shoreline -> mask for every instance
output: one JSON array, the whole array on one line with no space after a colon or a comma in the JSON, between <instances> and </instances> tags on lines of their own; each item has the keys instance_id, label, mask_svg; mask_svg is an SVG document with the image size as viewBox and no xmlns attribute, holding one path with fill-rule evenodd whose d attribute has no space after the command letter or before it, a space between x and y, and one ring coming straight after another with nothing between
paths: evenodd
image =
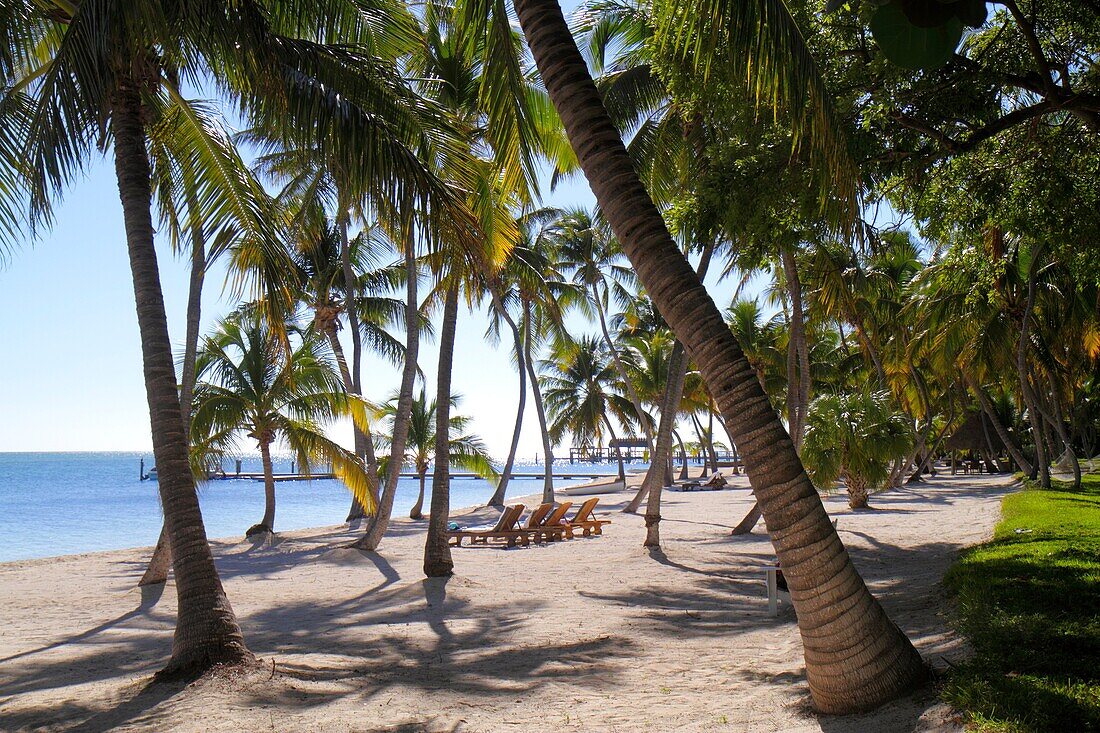
<instances>
[{"instance_id":1,"label":"shoreline","mask_svg":"<svg viewBox=\"0 0 1100 733\"><path fill-rule=\"evenodd\" d=\"M733 478L733 491L669 492L662 501L661 552L643 549L644 517L619 513L630 492L602 496L597 513L613 521L600 536L527 547L453 549L455 576L426 580L421 569L426 523L397 518L376 554L349 549L346 525L283 533L273 543L211 542L218 569L249 646L265 665L263 671L143 691L145 680L165 663L172 644L176 611L175 582L140 590L135 585L147 559L136 549L0 564L0 729L172 731L334 730L497 731L519 718L549 721L562 731L772 730L817 733L825 722L809 711L801 641L791 607L782 605L777 619L768 615L762 570L775 556L763 527L742 538L728 534L752 503L744 476ZM935 666L957 662L969 654L966 644L947 623L951 610L940 580L961 549L990 537L1004 495L1016 489L1010 476L941 476L922 484L875 494L870 511L851 512L842 494L823 498L859 571L891 617ZM961 724L932 691L926 690L865 715L827 719L830 733L870 730L961 730ZM496 511L474 506L454 513L472 520Z\"/></svg>"},{"instance_id":2,"label":"shoreline","mask_svg":"<svg viewBox=\"0 0 1100 733\"><path fill-rule=\"evenodd\" d=\"M89 556L144 551L151 555L156 544L143 544L125 547L62 554L0 561L0 570L10 566L24 567L33 564L48 564L56 561ZM275 532L277 539L312 534L362 531L365 527L362 522L353 528L348 521L335 524L318 525ZM476 517L479 523L492 524L500 514L493 516L486 510L497 511L493 508L478 504L470 504L450 510L449 517ZM228 535L207 538L211 546L229 547L248 542L241 531L240 536ZM523 503L527 509L541 504L541 493L533 493L506 499L506 505ZM401 522L412 524L422 523L426 528L429 512L425 511L423 520L411 520L401 512L391 517L391 525ZM632 488L631 477L638 478L633 485L636 489L644 473L631 473L628 469L626 488L622 491L628 491ZM573 497L560 494L559 487L555 486L555 499L559 504L563 498L571 501ZM430 500L430 493L425 498L426 507ZM577 488L577 484L572 486L563 488ZM616 474L608 474L611 478Z\"/></svg>"}]
</instances>

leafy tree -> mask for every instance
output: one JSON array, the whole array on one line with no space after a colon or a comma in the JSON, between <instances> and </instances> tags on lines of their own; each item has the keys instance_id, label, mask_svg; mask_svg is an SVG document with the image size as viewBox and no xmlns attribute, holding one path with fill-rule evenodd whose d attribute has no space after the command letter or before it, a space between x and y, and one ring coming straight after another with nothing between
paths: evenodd
<instances>
[{"instance_id":1,"label":"leafy tree","mask_svg":"<svg viewBox=\"0 0 1100 733\"><path fill-rule=\"evenodd\" d=\"M411 519L423 519L422 512L427 472L433 460L437 438L436 421L436 399L428 400L423 388L419 394L414 400L410 419L405 461L411 463L419 481L419 495L410 513ZM478 474L488 480L496 478L497 474L483 442L477 436L464 433L469 425L469 418L459 415L451 415L448 438L449 462L458 467ZM391 428L396 418L398 397L394 395L381 409L380 416L387 419ZM451 395L452 407L457 407L459 396Z\"/></svg>"},{"instance_id":2,"label":"leafy tree","mask_svg":"<svg viewBox=\"0 0 1100 733\"><path fill-rule=\"evenodd\" d=\"M819 488L828 489L843 475L846 482L850 506L854 509L867 507L868 493L884 484L889 475L890 464L910 448L914 440L910 424L904 415L895 410L888 393L865 391L838 395L823 395L812 402L806 440L802 455L811 478Z\"/></svg>"},{"instance_id":3,"label":"leafy tree","mask_svg":"<svg viewBox=\"0 0 1100 733\"><path fill-rule=\"evenodd\" d=\"M294 454L303 471L308 474L312 462L327 461L360 502L373 510L374 500L370 490L371 483L358 456L324 436L324 423L342 415L354 415L358 424L365 424L366 406L345 392L334 363L324 347L324 336L307 330L300 343L289 351L281 347L270 330L257 319L247 316L222 321L216 332L205 339L198 353L194 412L191 423L193 444L205 451L225 453L244 435L255 441L261 455L265 485L265 508L262 520L248 529L245 536L274 532L276 498L271 453L272 445L281 440Z\"/></svg>"},{"instance_id":4,"label":"leafy tree","mask_svg":"<svg viewBox=\"0 0 1100 733\"><path fill-rule=\"evenodd\" d=\"M828 712L849 712L871 708L908 690L926 674L919 656L866 589L844 551L786 433L717 307L680 251L636 173L617 129L609 118L557 4L551 0L514 0L517 16L544 81L599 204L641 281L674 333L694 357L723 414L742 455L792 590L807 652L807 673L816 708ZM827 98L797 29L781 3L734 3L716 0L693 6L660 3L666 14L655 24L673 44L702 51L698 70L733 69L737 75L749 68L760 92L798 112L797 129L817 133L815 150L824 155L837 151L828 132ZM829 593L814 593L815 588L843 586L853 599L849 612L837 613ZM823 561L810 568L798 560L810 546ZM867 649L872 659L852 664L854 648ZM850 167L830 170L843 182ZM837 190L853 190L851 180Z\"/></svg>"},{"instance_id":5,"label":"leafy tree","mask_svg":"<svg viewBox=\"0 0 1100 733\"><path fill-rule=\"evenodd\" d=\"M620 391L622 385L608 355L604 351L601 340L591 336L586 336L574 343L561 343L556 354L542 362L541 384L550 421L549 431L552 440L559 444L567 433L571 435L575 445L602 444L605 437L618 438L609 417L615 417L621 424L629 425L634 406ZM619 477L621 481L625 476L621 452L617 450Z\"/></svg>"}]
</instances>

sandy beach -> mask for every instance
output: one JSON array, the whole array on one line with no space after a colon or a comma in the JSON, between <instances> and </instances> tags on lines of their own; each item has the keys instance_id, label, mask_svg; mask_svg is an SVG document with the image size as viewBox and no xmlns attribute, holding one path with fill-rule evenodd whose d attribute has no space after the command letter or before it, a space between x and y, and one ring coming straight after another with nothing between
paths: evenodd
<instances>
[{"instance_id":1,"label":"sandy beach","mask_svg":"<svg viewBox=\"0 0 1100 733\"><path fill-rule=\"evenodd\" d=\"M263 669L184 685L148 685L150 676L168 659L175 612L174 584L152 592L135 588L148 548L0 564L0 730L290 731L504 731L530 728L575 731L921 731L961 729L956 717L928 690L864 716L820 717L810 711L799 636L791 608L769 617L761 569L775 559L761 523L751 537L731 537L729 531L752 505L747 481L740 476L729 490L664 494L661 554L642 549L643 518L618 513L629 492L600 496L601 513L614 521L601 537L523 548L455 549L456 576L425 582L421 570L425 522L396 521L378 556L341 547L358 534L342 526L285 533L269 546L225 540L212 543L220 572L251 649L262 659ZM939 582L959 549L989 537L1011 478L942 475L925 483L872 496L874 510L852 513L841 494L825 499L860 572L891 615L934 666L942 667L967 651L949 627L950 609ZM480 509L454 512L467 525L495 519L495 511Z\"/></svg>"}]
</instances>

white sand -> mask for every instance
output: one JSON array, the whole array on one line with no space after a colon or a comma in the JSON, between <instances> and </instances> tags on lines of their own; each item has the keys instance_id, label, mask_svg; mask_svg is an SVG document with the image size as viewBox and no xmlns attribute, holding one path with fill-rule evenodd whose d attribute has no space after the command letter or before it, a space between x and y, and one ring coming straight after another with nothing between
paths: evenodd
<instances>
[{"instance_id":1,"label":"white sand","mask_svg":"<svg viewBox=\"0 0 1100 733\"><path fill-rule=\"evenodd\" d=\"M176 606L171 580L159 598L135 589L148 549L88 554L0 565L0 729L202 731L498 731L551 728L568 731L868 731L957 730L959 721L927 691L864 716L822 718L811 713L799 637L791 609L769 618L760 567L774 559L761 523L751 538L733 538L728 533L752 503L742 477L731 491L665 494L662 528L665 556L652 556L640 546L645 532L641 518L609 511L630 497L624 493L600 497L605 514L613 520L603 537L508 550L479 548L455 550L456 575L448 581L424 581L421 570L424 522L396 521L378 556L340 548L356 535L339 528L286 533L272 548L229 542L214 543L218 565L251 649L266 663L265 671L203 680L187 686L145 685L169 653ZM989 536L1010 483L1006 477L941 477L928 483L871 497L876 511L851 513L841 495L825 500L860 571L894 618L935 666L967 652L946 623L950 610L938 582L959 549Z\"/></svg>"}]
</instances>

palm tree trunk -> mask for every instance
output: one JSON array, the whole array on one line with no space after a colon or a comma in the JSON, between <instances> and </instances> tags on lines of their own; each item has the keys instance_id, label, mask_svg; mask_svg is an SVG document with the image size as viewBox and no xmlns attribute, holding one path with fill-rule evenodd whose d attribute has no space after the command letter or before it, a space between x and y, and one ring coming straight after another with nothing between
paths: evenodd
<instances>
[{"instance_id":1,"label":"palm tree trunk","mask_svg":"<svg viewBox=\"0 0 1100 733\"><path fill-rule=\"evenodd\" d=\"M130 80L123 77L114 95L111 125L114 137L115 165L134 287L155 460L158 470L158 484L173 561L177 592L177 619L171 660L157 677L166 678L201 673L214 665L249 662L253 660L221 584L208 543L188 458L188 442L182 417L153 236L151 209L151 175L143 128L140 93Z\"/></svg>"},{"instance_id":2,"label":"palm tree trunk","mask_svg":"<svg viewBox=\"0 0 1100 733\"><path fill-rule=\"evenodd\" d=\"M681 462L681 467L680 480L685 480L689 477L688 464L688 458L683 440L678 431L673 430L680 450Z\"/></svg>"},{"instance_id":3,"label":"palm tree trunk","mask_svg":"<svg viewBox=\"0 0 1100 733\"><path fill-rule=\"evenodd\" d=\"M659 518L659 497L655 505L652 496L653 486L662 486L667 472L667 458L671 455L672 433L678 414L686 373L687 364L683 356L683 346L677 341L674 345L669 364L668 380L662 402L656 445L649 468L641 485L633 498L622 510L623 513L636 513L642 502L648 495L650 499L647 505L647 516L654 515ZM652 532L654 544L650 545L647 540L646 546L659 547L659 531L653 527Z\"/></svg>"},{"instance_id":4,"label":"palm tree trunk","mask_svg":"<svg viewBox=\"0 0 1100 733\"><path fill-rule=\"evenodd\" d=\"M422 509L425 495L427 466L422 467L418 467L419 491L417 499L410 511L409 518L415 520L419 520L423 519Z\"/></svg>"},{"instance_id":5,"label":"palm tree trunk","mask_svg":"<svg viewBox=\"0 0 1100 733\"><path fill-rule=\"evenodd\" d=\"M796 399L794 403L796 417L789 417L791 424L791 437L796 450L800 452L806 425L811 378L801 284L794 255L789 249L782 249L781 258L791 305L789 352L793 347L798 365ZM788 376L792 372L789 365ZM794 388L789 384L788 391ZM792 364L789 356L788 365Z\"/></svg>"},{"instance_id":6,"label":"palm tree trunk","mask_svg":"<svg viewBox=\"0 0 1100 733\"><path fill-rule=\"evenodd\" d=\"M412 225L409 221L405 244L405 260L407 275L406 314L407 328L405 361L391 439L391 451L386 483L380 499L378 508L365 533L353 546L359 549L375 551L380 544L388 525L403 464L411 414L419 348L419 313L417 289L418 271L412 232Z\"/></svg>"},{"instance_id":7,"label":"palm tree trunk","mask_svg":"<svg viewBox=\"0 0 1100 733\"><path fill-rule=\"evenodd\" d=\"M618 481L625 481L625 473L621 447L616 444L615 451L618 467ZM612 441L618 441L614 430L606 414L601 415Z\"/></svg>"},{"instance_id":8,"label":"palm tree trunk","mask_svg":"<svg viewBox=\"0 0 1100 733\"><path fill-rule=\"evenodd\" d=\"M361 373L362 367L362 338L357 308L358 298L358 280L351 263L350 246L348 235L348 216L345 208L338 213L336 223L339 234L341 260L345 286L345 303L352 343L352 360L345 389L352 394L361 395L362 391ZM377 499L377 459L374 453L372 441L358 425L353 423L353 438L356 455L364 462L368 479L370 483L369 490ZM355 521L366 517L365 508L353 495L347 521Z\"/></svg>"},{"instance_id":9,"label":"palm tree trunk","mask_svg":"<svg viewBox=\"0 0 1100 733\"><path fill-rule=\"evenodd\" d=\"M748 513L734 528L731 532L732 535L742 535L751 533L762 516L762 510L759 502L754 502Z\"/></svg>"},{"instance_id":10,"label":"palm tree trunk","mask_svg":"<svg viewBox=\"0 0 1100 733\"><path fill-rule=\"evenodd\" d=\"M1080 464L1073 447L1072 439L1066 426L1058 394L1057 384L1052 373L1048 369L1036 368L1036 384L1040 378L1040 373L1045 372L1050 390L1049 396L1050 400L1049 410L1041 406L1041 410L1044 417L1051 426L1062 443L1065 451L1070 456L1072 471L1074 478L1073 486L1075 490L1079 490L1081 486L1081 473ZM1045 402L1046 394L1039 394L1039 403Z\"/></svg>"},{"instance_id":11,"label":"palm tree trunk","mask_svg":"<svg viewBox=\"0 0 1100 733\"><path fill-rule=\"evenodd\" d=\"M808 683L817 708L826 713L849 713L871 709L904 693L927 679L927 671L915 648L886 615L856 571L786 433L719 310L677 246L638 177L616 127L612 123L557 3L553 0L514 0L518 18L546 87L599 204L647 292L699 368L731 429L747 468L792 595L804 646Z\"/></svg>"},{"instance_id":12,"label":"palm tree trunk","mask_svg":"<svg viewBox=\"0 0 1100 733\"><path fill-rule=\"evenodd\" d=\"M713 473L719 473L718 459L714 441L714 411L711 406L714 403L708 403L708 427L706 437L712 463L711 468Z\"/></svg>"},{"instance_id":13,"label":"palm tree trunk","mask_svg":"<svg viewBox=\"0 0 1100 733\"><path fill-rule=\"evenodd\" d=\"M602 335L616 370L622 382L633 407L647 443L647 447L651 456L654 451L654 444L652 428L635 388L619 356L617 348L611 338L606 323L606 317L601 299L595 283L591 285L593 299L595 302Z\"/></svg>"},{"instance_id":14,"label":"palm tree trunk","mask_svg":"<svg viewBox=\"0 0 1100 733\"><path fill-rule=\"evenodd\" d=\"M1033 468L1031 464L1024 455L1022 450L1009 433L997 414L992 403L982 387L976 383L972 377L964 372L963 378L977 399L980 407L993 426L995 431L1021 472L1031 476Z\"/></svg>"},{"instance_id":15,"label":"palm tree trunk","mask_svg":"<svg viewBox=\"0 0 1100 733\"><path fill-rule=\"evenodd\" d=\"M660 537L659 533L661 496L672 445L672 432L679 409L679 399L682 393L686 369L683 346L676 340L669 361L669 386L666 392L657 434L656 447L651 466L643 482L643 489L648 489L648 498L645 516L645 523L647 530L644 547L660 547Z\"/></svg>"},{"instance_id":16,"label":"palm tree trunk","mask_svg":"<svg viewBox=\"0 0 1100 733\"><path fill-rule=\"evenodd\" d=\"M517 359L519 379L519 392L517 413L508 455L498 484L488 503L488 506L503 507L505 495L513 468L521 432L526 400L527 384L527 376L522 339L518 327L506 310L495 289L491 289L493 302L498 312L505 321L513 335L515 352Z\"/></svg>"},{"instance_id":17,"label":"palm tree trunk","mask_svg":"<svg viewBox=\"0 0 1100 733\"><path fill-rule=\"evenodd\" d=\"M184 425L184 434L189 437L194 386L196 378L196 359L201 317L201 299L206 267L205 237L199 218L194 213L191 225L191 266L186 317L186 330L183 360L180 377L180 407ZM167 528L163 525L151 559L138 585L143 586L166 582L172 560ZM191 196L188 200L189 208L197 206Z\"/></svg>"},{"instance_id":18,"label":"palm tree trunk","mask_svg":"<svg viewBox=\"0 0 1100 733\"><path fill-rule=\"evenodd\" d=\"M866 482L846 471L845 479L849 498L849 504L852 509L868 508L868 487Z\"/></svg>"},{"instance_id":19,"label":"palm tree trunk","mask_svg":"<svg viewBox=\"0 0 1100 733\"><path fill-rule=\"evenodd\" d=\"M246 533L246 537L261 533L273 533L276 503L275 498L275 485L269 440L260 439L259 444L264 475L265 497L265 511L261 522L249 528Z\"/></svg>"},{"instance_id":20,"label":"palm tree trunk","mask_svg":"<svg viewBox=\"0 0 1100 733\"><path fill-rule=\"evenodd\" d=\"M1027 348L1031 317L1034 304L1040 248L1036 248L1033 254L1028 279L1028 294L1025 308L1021 317L1020 335L1017 350L1017 367L1022 395L1027 407L1036 449L1036 460L1041 487L1050 488L1049 462L1044 442L1043 425L1036 398L1031 387L1027 358Z\"/></svg>"},{"instance_id":21,"label":"palm tree trunk","mask_svg":"<svg viewBox=\"0 0 1100 733\"><path fill-rule=\"evenodd\" d=\"M696 414L693 412L691 416L695 430L704 454L704 462L710 472L717 472L717 460L712 443Z\"/></svg>"},{"instance_id":22,"label":"palm tree trunk","mask_svg":"<svg viewBox=\"0 0 1100 733\"><path fill-rule=\"evenodd\" d=\"M356 455L364 457L367 473L372 479L370 489L376 505L378 501L377 485L378 469L378 463L372 440L362 431L357 426L353 426ZM334 322L326 329L326 338L332 350L339 369L345 390L351 393L355 393L354 381L339 339ZM364 518L368 515L362 504L353 496L346 522L354 522Z\"/></svg>"},{"instance_id":23,"label":"palm tree trunk","mask_svg":"<svg viewBox=\"0 0 1100 733\"><path fill-rule=\"evenodd\" d=\"M534 325L532 321L531 304L530 300L524 300L524 360L530 382L542 439L545 465L543 492L543 503L554 503L553 466L553 444L550 437L541 391L534 365L532 342Z\"/></svg>"},{"instance_id":24,"label":"palm tree trunk","mask_svg":"<svg viewBox=\"0 0 1100 733\"><path fill-rule=\"evenodd\" d=\"M437 378L435 455L430 516L425 548L423 569L426 577L444 577L452 574L454 565L447 536L447 528L449 517L450 408L454 346L458 314L459 287L456 282L447 290L441 329L439 361Z\"/></svg>"},{"instance_id":25,"label":"palm tree trunk","mask_svg":"<svg viewBox=\"0 0 1100 733\"><path fill-rule=\"evenodd\" d=\"M667 469L659 466L655 457L662 450L660 437L664 428L666 416L665 410L667 405L672 405L671 425L666 440L665 452L671 457L671 442L679 412L688 364L683 357L683 348L681 343L677 341L670 356L669 369L665 392L662 398L661 417L658 429L658 436L650 468L640 488L633 498L623 509L624 513L636 513L641 502L645 498L653 484L649 475L656 470L661 470L663 474L667 472L667 483L671 485L672 479L671 463ZM696 271L701 280L707 275L716 240L712 238L704 245ZM687 463L682 441L680 441L681 453L684 457L682 477L687 479ZM674 362L672 357L676 355L679 348L680 362Z\"/></svg>"}]
</instances>

